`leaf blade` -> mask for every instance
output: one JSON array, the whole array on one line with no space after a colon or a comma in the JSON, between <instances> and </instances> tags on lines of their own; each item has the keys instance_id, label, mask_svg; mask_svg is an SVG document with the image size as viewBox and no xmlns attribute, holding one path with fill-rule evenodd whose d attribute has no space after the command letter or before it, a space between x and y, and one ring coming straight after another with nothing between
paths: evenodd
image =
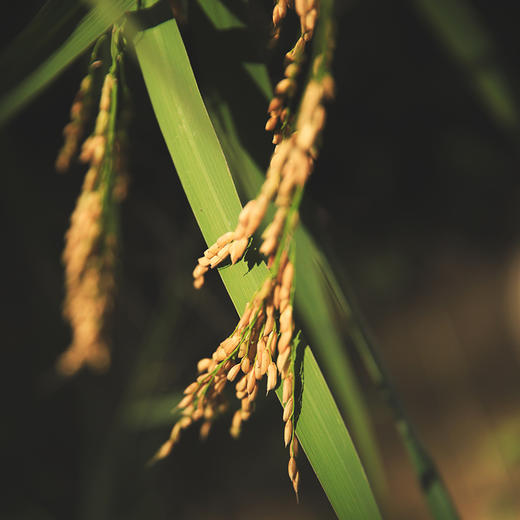
<instances>
[{"instance_id":1,"label":"leaf blade","mask_svg":"<svg viewBox=\"0 0 520 520\"><path fill-rule=\"evenodd\" d=\"M240 210L240 203L225 158L202 101L178 29L173 20L146 31L136 42L136 52L157 118L191 206L208 243L214 241L218 235L231 228ZM373 519L381 517L363 469L349 435L311 352L307 347L304 356L305 388L297 431L305 451L339 518ZM258 265L246 274L244 261L229 269L219 270L233 302L239 312L267 275L265 265ZM194 151L198 154L197 163L205 163L204 184L198 180L199 174L191 166ZM181 103L196 112L194 116L183 111L183 122L177 118L180 112L175 106ZM327 426L327 435L315 427L317 417L321 417ZM218 207L216 215L205 214L205 207ZM211 146L216 156L207 153L199 148ZM207 140L200 142L203 123ZM188 123L195 123L195 131ZM332 462L329 454L336 454ZM338 467L337 460L345 461Z\"/></svg>"}]
</instances>

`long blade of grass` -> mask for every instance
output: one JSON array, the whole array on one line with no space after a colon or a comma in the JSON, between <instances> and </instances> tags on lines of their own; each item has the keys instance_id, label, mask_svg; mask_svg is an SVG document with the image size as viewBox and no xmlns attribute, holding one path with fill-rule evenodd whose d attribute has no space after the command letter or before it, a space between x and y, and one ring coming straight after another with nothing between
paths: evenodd
<instances>
[{"instance_id":1,"label":"long blade of grass","mask_svg":"<svg viewBox=\"0 0 520 520\"><path fill-rule=\"evenodd\" d=\"M241 207L225 158L199 93L176 23L172 20L145 31L135 42L137 55L157 119L189 201L206 241L210 243L234 224ZM316 474L339 518L360 519L378 519L380 515L365 474L347 430L309 347L304 351L304 386L301 412L297 427L297 434ZM232 268L220 270L225 285L239 313L267 275L265 264L258 265L248 272L245 263L241 262Z\"/></svg>"},{"instance_id":2,"label":"long blade of grass","mask_svg":"<svg viewBox=\"0 0 520 520\"><path fill-rule=\"evenodd\" d=\"M471 3L466 0L413 0L414 5L432 27L437 37L447 50L465 71L477 94L490 115L502 127L509 130L517 129L519 122L518 105L508 79L494 58L495 52L493 41L485 26L481 21Z\"/></svg>"},{"instance_id":3,"label":"long blade of grass","mask_svg":"<svg viewBox=\"0 0 520 520\"><path fill-rule=\"evenodd\" d=\"M116 20L135 4L135 0L112 0L111 5L111 18L107 19L106 12L97 6L82 16L84 6L81 0L49 0L19 37L0 56L0 67L6 80L0 90L0 125L4 124L50 83L69 65L79 56ZM77 24L70 23L79 18Z\"/></svg>"}]
</instances>

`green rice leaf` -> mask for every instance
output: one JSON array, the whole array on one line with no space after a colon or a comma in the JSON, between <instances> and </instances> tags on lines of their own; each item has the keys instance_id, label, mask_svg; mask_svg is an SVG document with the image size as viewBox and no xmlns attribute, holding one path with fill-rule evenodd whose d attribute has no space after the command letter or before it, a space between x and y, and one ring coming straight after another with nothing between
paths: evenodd
<instances>
[{"instance_id":1,"label":"green rice leaf","mask_svg":"<svg viewBox=\"0 0 520 520\"><path fill-rule=\"evenodd\" d=\"M241 207L224 155L201 98L176 23L172 20L145 31L135 42L136 52L156 116L192 209L207 242L211 243L221 234L233 227ZM364 471L350 437L310 348L306 347L303 360L304 380L301 412L296 431L307 456L339 518L352 519L378 519L380 515ZM220 269L220 273L238 312L242 311L246 303L268 274L265 265L257 265L250 272L243 261L231 268Z\"/></svg>"}]
</instances>

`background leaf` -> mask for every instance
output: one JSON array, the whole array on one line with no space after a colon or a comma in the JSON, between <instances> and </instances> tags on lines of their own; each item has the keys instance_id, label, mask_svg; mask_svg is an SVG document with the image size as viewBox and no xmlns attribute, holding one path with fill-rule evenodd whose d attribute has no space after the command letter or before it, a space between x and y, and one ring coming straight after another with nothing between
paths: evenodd
<instances>
[{"instance_id":1,"label":"background leaf","mask_svg":"<svg viewBox=\"0 0 520 520\"><path fill-rule=\"evenodd\" d=\"M471 3L466 0L414 0L413 2L420 13L431 25L436 36L465 72L476 93L491 116L499 126L508 130L517 129L519 121L517 100L514 94L509 80L496 60L494 44L490 35Z\"/></svg>"},{"instance_id":2,"label":"background leaf","mask_svg":"<svg viewBox=\"0 0 520 520\"><path fill-rule=\"evenodd\" d=\"M7 79L0 90L0 125L3 124L47 86L69 65L89 47L110 25L135 4L135 0L115 0L111 3L110 18L104 8L96 7L84 14L82 1L76 0L49 0L29 25L11 45L5 50L0 58L0 68Z\"/></svg>"}]
</instances>

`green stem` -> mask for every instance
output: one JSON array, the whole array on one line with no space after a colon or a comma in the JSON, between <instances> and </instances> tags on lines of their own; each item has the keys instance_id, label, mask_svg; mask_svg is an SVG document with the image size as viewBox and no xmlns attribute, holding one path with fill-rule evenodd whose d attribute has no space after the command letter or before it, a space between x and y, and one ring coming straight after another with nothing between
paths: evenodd
<instances>
[{"instance_id":1,"label":"green stem","mask_svg":"<svg viewBox=\"0 0 520 520\"><path fill-rule=\"evenodd\" d=\"M102 197L102 201L105 223L105 229L109 232L117 233L119 225L118 220L118 210L113 197L113 193L115 178L117 174L114 170L114 155L118 121L119 99L120 96L119 89L121 66L123 52L121 44L121 28L114 26L111 39L111 53L112 61L108 73L113 77L114 81L111 93L109 119L106 135L106 150L101 173L100 180L103 190Z\"/></svg>"},{"instance_id":2,"label":"green stem","mask_svg":"<svg viewBox=\"0 0 520 520\"><path fill-rule=\"evenodd\" d=\"M354 302L354 298L349 293L348 297L342 297L338 303L345 311L349 333L356 347L368 374L374 384L378 389L392 413L396 429L404 445L412 464L415 469L423 493L424 493L433 518L440 520L455 520L459 517L450 495L432 458L422 443L416 430L409 418L398 392L394 385L375 344L364 324L364 321Z\"/></svg>"}]
</instances>

